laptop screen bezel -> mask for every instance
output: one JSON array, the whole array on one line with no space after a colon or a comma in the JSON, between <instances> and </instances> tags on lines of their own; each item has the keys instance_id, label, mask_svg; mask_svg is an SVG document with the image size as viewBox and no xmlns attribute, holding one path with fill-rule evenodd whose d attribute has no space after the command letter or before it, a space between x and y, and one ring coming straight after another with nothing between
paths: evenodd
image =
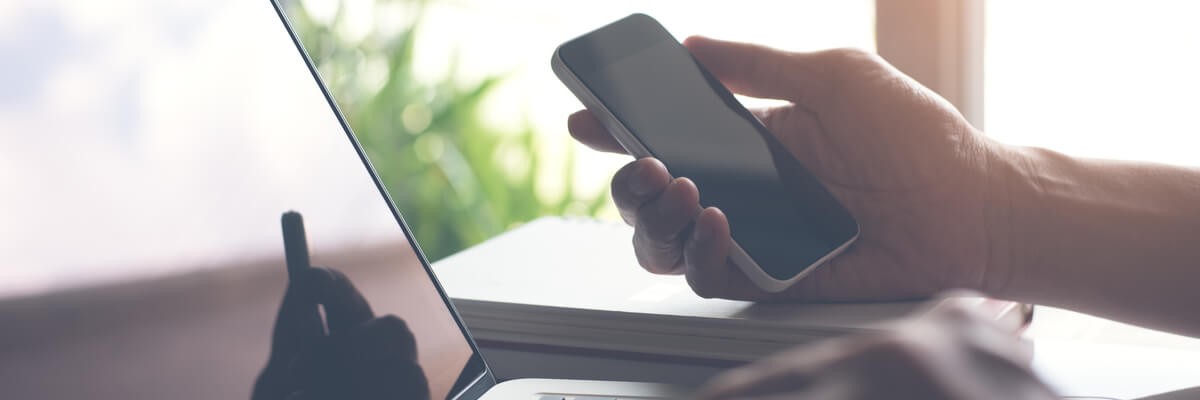
<instances>
[{"instance_id":1,"label":"laptop screen bezel","mask_svg":"<svg viewBox=\"0 0 1200 400\"><path fill-rule=\"evenodd\" d=\"M346 136L351 143L363 165L405 236L429 278L472 350L472 354L460 376L471 376L475 378L456 382L447 399L459 399L470 400L478 398L496 383L494 376L484 360L474 339L470 334L457 311L437 279L428 261L408 226L366 155L340 109L321 78L311 58L301 43L278 0L270 0L282 24L334 115Z\"/></svg>"}]
</instances>

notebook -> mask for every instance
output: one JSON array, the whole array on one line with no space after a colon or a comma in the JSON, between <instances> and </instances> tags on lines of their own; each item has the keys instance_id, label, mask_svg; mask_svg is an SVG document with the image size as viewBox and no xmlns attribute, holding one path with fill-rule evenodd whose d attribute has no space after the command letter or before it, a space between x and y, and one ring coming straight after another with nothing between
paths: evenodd
<instances>
[{"instance_id":1,"label":"notebook","mask_svg":"<svg viewBox=\"0 0 1200 400\"><path fill-rule=\"evenodd\" d=\"M621 223L572 218L546 217L531 222L435 263L433 268L474 337L480 341L623 352L735 362L751 361L789 347L858 332L880 329L884 323L928 307L926 302L831 304L757 304L751 302L701 298L692 292L683 277L652 275L638 265L631 246L632 228ZM990 300L979 303L1001 318L1017 322L1027 320L1027 308L1015 303Z\"/></svg>"}]
</instances>

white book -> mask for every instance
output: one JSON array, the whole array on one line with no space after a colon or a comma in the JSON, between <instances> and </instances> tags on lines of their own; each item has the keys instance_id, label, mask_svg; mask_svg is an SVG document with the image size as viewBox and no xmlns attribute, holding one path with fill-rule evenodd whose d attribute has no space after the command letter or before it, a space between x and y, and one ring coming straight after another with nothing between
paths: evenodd
<instances>
[{"instance_id":1,"label":"white book","mask_svg":"<svg viewBox=\"0 0 1200 400\"><path fill-rule=\"evenodd\" d=\"M692 292L683 277L652 275L638 265L631 246L632 228L622 224L590 219L541 218L435 263L433 269L475 338L480 341L549 346L731 361L749 361L795 345L879 328L883 323L919 310L926 305L920 302L839 304L758 304L750 302L700 298Z\"/></svg>"}]
</instances>

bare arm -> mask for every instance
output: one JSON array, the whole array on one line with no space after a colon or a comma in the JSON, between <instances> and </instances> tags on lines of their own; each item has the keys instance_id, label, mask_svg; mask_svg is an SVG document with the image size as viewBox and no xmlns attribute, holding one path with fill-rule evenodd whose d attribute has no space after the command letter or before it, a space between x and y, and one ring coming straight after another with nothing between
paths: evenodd
<instances>
[{"instance_id":1,"label":"bare arm","mask_svg":"<svg viewBox=\"0 0 1200 400\"><path fill-rule=\"evenodd\" d=\"M1006 147L1000 155L1008 160L1010 174L1007 204L1012 219L996 228L1004 232L994 249L1006 254L1009 276L997 275L987 290L997 296L1068 308L1151 327L1200 336L1200 287L1200 178L1200 169L1143 163L1074 158L1043 149Z\"/></svg>"}]
</instances>

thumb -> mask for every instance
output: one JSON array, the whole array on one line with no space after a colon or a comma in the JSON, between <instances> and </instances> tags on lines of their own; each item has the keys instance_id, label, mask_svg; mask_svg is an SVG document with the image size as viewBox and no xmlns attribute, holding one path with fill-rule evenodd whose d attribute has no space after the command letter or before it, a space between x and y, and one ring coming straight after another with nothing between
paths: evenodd
<instances>
[{"instance_id":1,"label":"thumb","mask_svg":"<svg viewBox=\"0 0 1200 400\"><path fill-rule=\"evenodd\" d=\"M829 69L822 65L820 53L801 53L789 52L754 44L718 40L699 36L691 36L682 43L702 65L733 92L753 97L787 100L807 107L812 105L810 99L819 98L829 90Z\"/></svg>"}]
</instances>

